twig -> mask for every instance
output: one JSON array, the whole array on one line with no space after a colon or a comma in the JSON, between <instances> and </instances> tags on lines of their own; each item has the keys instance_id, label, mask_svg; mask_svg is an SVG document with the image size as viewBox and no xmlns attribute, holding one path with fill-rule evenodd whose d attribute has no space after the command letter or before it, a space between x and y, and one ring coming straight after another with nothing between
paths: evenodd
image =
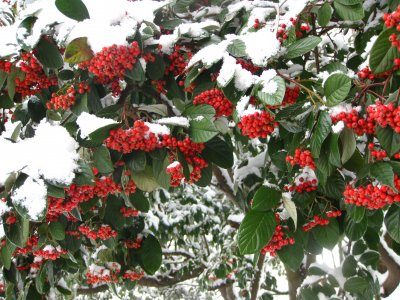
<instances>
[{"instance_id":1,"label":"twig","mask_svg":"<svg viewBox=\"0 0 400 300\"><path fill-rule=\"evenodd\" d=\"M265 254L260 253L257 264L257 269L254 280L252 284L250 294L251 292L251 300L256 300L257 298L260 285L260 281L263 267L265 259Z\"/></svg>"}]
</instances>

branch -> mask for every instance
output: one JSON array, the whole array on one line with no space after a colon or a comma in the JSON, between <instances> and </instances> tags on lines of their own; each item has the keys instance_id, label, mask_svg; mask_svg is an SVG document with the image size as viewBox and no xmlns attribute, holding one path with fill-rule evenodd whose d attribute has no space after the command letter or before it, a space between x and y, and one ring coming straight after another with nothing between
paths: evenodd
<instances>
[{"instance_id":1,"label":"branch","mask_svg":"<svg viewBox=\"0 0 400 300\"><path fill-rule=\"evenodd\" d=\"M196 257L193 254L182 250L178 250L174 251L163 250L163 255L166 256L183 256L187 258L193 259Z\"/></svg>"},{"instance_id":2,"label":"branch","mask_svg":"<svg viewBox=\"0 0 400 300\"><path fill-rule=\"evenodd\" d=\"M382 286L383 288L383 292L382 297L386 297L393 293L393 292L398 286L400 282L400 267L397 263L381 243L378 249L379 250L381 263L382 263L387 267L388 275ZM388 235L387 232L384 237L385 240L388 245L391 244L392 240Z\"/></svg>"},{"instance_id":3,"label":"branch","mask_svg":"<svg viewBox=\"0 0 400 300\"><path fill-rule=\"evenodd\" d=\"M251 287L251 292L250 290L251 296L250 300L256 300L257 298L260 285L260 281L263 267L265 259L265 254L260 253L257 264L257 269L253 283Z\"/></svg>"},{"instance_id":4,"label":"branch","mask_svg":"<svg viewBox=\"0 0 400 300\"><path fill-rule=\"evenodd\" d=\"M214 166L213 167L213 171L214 175L217 180L217 186L220 190L224 192L228 199L240 209L241 209L241 207L236 199L236 198L233 191L229 185L228 184L220 169L218 167Z\"/></svg>"}]
</instances>

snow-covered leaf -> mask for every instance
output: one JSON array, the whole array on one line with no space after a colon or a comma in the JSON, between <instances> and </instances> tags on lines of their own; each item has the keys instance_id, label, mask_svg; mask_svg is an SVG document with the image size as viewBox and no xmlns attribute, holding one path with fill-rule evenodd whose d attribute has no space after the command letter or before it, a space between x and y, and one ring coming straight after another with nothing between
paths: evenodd
<instances>
[{"instance_id":1,"label":"snow-covered leaf","mask_svg":"<svg viewBox=\"0 0 400 300\"><path fill-rule=\"evenodd\" d=\"M295 230L297 227L297 211L295 203L289 198L287 196L283 195L282 200L283 198L283 204L285 208L288 213L289 217L292 218L293 221L295 226Z\"/></svg>"}]
</instances>

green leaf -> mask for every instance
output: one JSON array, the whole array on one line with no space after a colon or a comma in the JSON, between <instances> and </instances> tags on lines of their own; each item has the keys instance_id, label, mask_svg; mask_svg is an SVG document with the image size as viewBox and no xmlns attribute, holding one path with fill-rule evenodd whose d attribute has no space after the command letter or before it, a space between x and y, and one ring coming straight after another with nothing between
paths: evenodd
<instances>
[{"instance_id":1,"label":"green leaf","mask_svg":"<svg viewBox=\"0 0 400 300\"><path fill-rule=\"evenodd\" d=\"M189 118L194 119L198 117L203 117L208 119L212 119L215 115L215 110L213 106L206 104L201 104L199 105L191 105L186 107L182 114L184 116Z\"/></svg>"},{"instance_id":2,"label":"green leaf","mask_svg":"<svg viewBox=\"0 0 400 300\"><path fill-rule=\"evenodd\" d=\"M369 285L368 281L364 278L356 276L356 277L349 278L345 283L344 285L344 289L349 292L352 293L362 293L366 289L370 286Z\"/></svg>"},{"instance_id":3,"label":"green leaf","mask_svg":"<svg viewBox=\"0 0 400 300\"><path fill-rule=\"evenodd\" d=\"M166 66L164 61L162 57L156 54L155 59L153 62L149 62L146 67L146 71L150 79L154 80L158 80L162 78L164 75L165 70Z\"/></svg>"},{"instance_id":4,"label":"green leaf","mask_svg":"<svg viewBox=\"0 0 400 300\"><path fill-rule=\"evenodd\" d=\"M65 238L65 229L63 225L59 222L51 222L49 225L49 230L52 237L56 240L64 240Z\"/></svg>"},{"instance_id":5,"label":"green leaf","mask_svg":"<svg viewBox=\"0 0 400 300\"><path fill-rule=\"evenodd\" d=\"M11 108L14 106L14 102L11 99L7 94L2 94L4 95L0 95L0 108L6 109L10 109Z\"/></svg>"},{"instance_id":6,"label":"green leaf","mask_svg":"<svg viewBox=\"0 0 400 300\"><path fill-rule=\"evenodd\" d=\"M345 127L347 128L344 128L340 135L340 138L343 146L342 151L341 162L344 164L352 157L356 148L356 141L355 137L354 132L352 129Z\"/></svg>"},{"instance_id":7,"label":"green leaf","mask_svg":"<svg viewBox=\"0 0 400 300\"><path fill-rule=\"evenodd\" d=\"M384 222L385 224L390 237L398 243L400 243L400 207L396 206L397 205L392 205L387 212L385 216Z\"/></svg>"},{"instance_id":8,"label":"green leaf","mask_svg":"<svg viewBox=\"0 0 400 300\"><path fill-rule=\"evenodd\" d=\"M59 198L64 198L65 196L64 188L60 187L47 183L47 195L52 197Z\"/></svg>"},{"instance_id":9,"label":"green leaf","mask_svg":"<svg viewBox=\"0 0 400 300\"><path fill-rule=\"evenodd\" d=\"M143 151L134 151L129 154L126 155L126 159L125 160L126 164L131 171L134 172L138 171L142 171L145 169L147 162L146 153Z\"/></svg>"},{"instance_id":10,"label":"green leaf","mask_svg":"<svg viewBox=\"0 0 400 300\"><path fill-rule=\"evenodd\" d=\"M236 57L242 57L246 56L246 47L245 43L241 40L237 39L233 39L229 45L228 44L227 50L230 54Z\"/></svg>"},{"instance_id":11,"label":"green leaf","mask_svg":"<svg viewBox=\"0 0 400 300\"><path fill-rule=\"evenodd\" d=\"M124 207L125 202L124 204L123 198L112 195L110 195L107 199L104 216L104 222L110 225L115 229L120 230L122 229L125 223L125 219L122 215L120 211L122 207Z\"/></svg>"},{"instance_id":12,"label":"green leaf","mask_svg":"<svg viewBox=\"0 0 400 300\"><path fill-rule=\"evenodd\" d=\"M400 54L396 47L392 47L391 43L389 39L390 35L397 33L395 28L391 28L384 31L380 33L374 44L371 49L369 63L371 70L374 74L377 74L385 72L393 68L395 58L400 58Z\"/></svg>"},{"instance_id":13,"label":"green leaf","mask_svg":"<svg viewBox=\"0 0 400 300\"><path fill-rule=\"evenodd\" d=\"M7 238L10 242L16 246L21 248L25 247L26 244L28 240L29 234L29 221L23 218L19 215L17 215L17 221L13 224L9 225L4 222L5 220L3 216L3 223L5 234Z\"/></svg>"},{"instance_id":14,"label":"green leaf","mask_svg":"<svg viewBox=\"0 0 400 300\"><path fill-rule=\"evenodd\" d=\"M263 103L267 105L280 105L282 102L285 94L286 88L285 82L283 78L279 77L275 77L270 81L274 81L277 85L277 89L275 93L271 94L263 92L260 88L257 92L257 98Z\"/></svg>"},{"instance_id":15,"label":"green leaf","mask_svg":"<svg viewBox=\"0 0 400 300\"><path fill-rule=\"evenodd\" d=\"M96 130L89 134L89 137L90 141L97 143L102 143L105 139L109 137L109 134L110 130L115 129L121 125L118 123L114 123L116 124L110 124L100 128Z\"/></svg>"},{"instance_id":16,"label":"green leaf","mask_svg":"<svg viewBox=\"0 0 400 300\"><path fill-rule=\"evenodd\" d=\"M4 266L7 270L9 270L11 266L12 255L16 248L16 246L11 243L6 241L6 244L1 247L1 253L0 251L1 260Z\"/></svg>"},{"instance_id":17,"label":"green leaf","mask_svg":"<svg viewBox=\"0 0 400 300\"><path fill-rule=\"evenodd\" d=\"M251 210L247 213L240 226L238 236L238 241L240 253L243 255L246 254L252 254L257 252L261 250L264 246L268 244L275 230L276 226L276 218L274 212L260 212Z\"/></svg>"},{"instance_id":18,"label":"green leaf","mask_svg":"<svg viewBox=\"0 0 400 300\"><path fill-rule=\"evenodd\" d=\"M353 21L358 21L363 19L365 13L362 4L348 5L344 5L339 1L335 0L334 2L334 6L338 14L343 20L348 21L346 20Z\"/></svg>"},{"instance_id":19,"label":"green leaf","mask_svg":"<svg viewBox=\"0 0 400 300\"><path fill-rule=\"evenodd\" d=\"M362 0L334 0L337 2L344 5L352 5L359 4L363 2Z\"/></svg>"},{"instance_id":20,"label":"green leaf","mask_svg":"<svg viewBox=\"0 0 400 300\"><path fill-rule=\"evenodd\" d=\"M212 121L206 118L203 118L199 120L195 119L190 121L190 136L193 142L198 143L202 143L206 142L210 140L218 134L218 131Z\"/></svg>"},{"instance_id":21,"label":"green leaf","mask_svg":"<svg viewBox=\"0 0 400 300\"><path fill-rule=\"evenodd\" d=\"M64 54L65 62L72 64L77 64L90 60L94 55L94 54L91 48L88 43L87 37L80 37L71 41L67 46Z\"/></svg>"},{"instance_id":22,"label":"green leaf","mask_svg":"<svg viewBox=\"0 0 400 300\"><path fill-rule=\"evenodd\" d=\"M131 174L132 178L137 186L137 187L143 191L148 192L154 191L159 185L156 180L153 174L153 171L151 166L146 166L145 170L143 171L135 172Z\"/></svg>"},{"instance_id":23,"label":"green leaf","mask_svg":"<svg viewBox=\"0 0 400 300\"><path fill-rule=\"evenodd\" d=\"M367 229L368 223L368 218L364 217L361 222L356 223L353 219L347 219L345 223L345 231L346 235L350 240L355 241L359 239L363 236Z\"/></svg>"},{"instance_id":24,"label":"green leaf","mask_svg":"<svg viewBox=\"0 0 400 300\"><path fill-rule=\"evenodd\" d=\"M66 16L77 21L82 21L90 18L89 13L84 3L80 0L56 0L55 4L58 10ZM101 34L100 31L99 34Z\"/></svg>"},{"instance_id":25,"label":"green leaf","mask_svg":"<svg viewBox=\"0 0 400 300\"><path fill-rule=\"evenodd\" d=\"M332 134L330 138L330 145L329 162L333 165L337 167L340 167L341 165L341 161L339 147L338 141L339 139L339 134Z\"/></svg>"},{"instance_id":26,"label":"green leaf","mask_svg":"<svg viewBox=\"0 0 400 300\"><path fill-rule=\"evenodd\" d=\"M92 171L91 167L85 162L83 160L79 160L78 162L79 166L79 171L76 175L75 180L74 178L74 183L78 185L78 186L87 185L94 185L95 178Z\"/></svg>"},{"instance_id":27,"label":"green leaf","mask_svg":"<svg viewBox=\"0 0 400 300\"><path fill-rule=\"evenodd\" d=\"M114 169L109 150L104 146L99 146L95 151L93 155L93 161L94 165L98 170L99 172L104 174L111 173L115 170Z\"/></svg>"},{"instance_id":28,"label":"green leaf","mask_svg":"<svg viewBox=\"0 0 400 300\"><path fill-rule=\"evenodd\" d=\"M357 271L357 262L354 257L355 256L350 255L346 257L342 265L342 273L346 278L349 277L356 275Z\"/></svg>"},{"instance_id":29,"label":"green leaf","mask_svg":"<svg viewBox=\"0 0 400 300\"><path fill-rule=\"evenodd\" d=\"M376 131L376 135L382 147L388 152L389 156L393 156L395 154L400 151L400 134L395 133L393 129L389 127L383 128L377 126Z\"/></svg>"},{"instance_id":30,"label":"green leaf","mask_svg":"<svg viewBox=\"0 0 400 300\"><path fill-rule=\"evenodd\" d=\"M274 208L279 202L281 200L282 194L279 190L274 189L270 187L265 186L261 186L256 192L253 198L253 200L251 209L255 211L267 211Z\"/></svg>"},{"instance_id":31,"label":"green leaf","mask_svg":"<svg viewBox=\"0 0 400 300\"><path fill-rule=\"evenodd\" d=\"M292 59L303 55L309 52L315 48L322 40L320 37L312 36L308 36L308 37L298 40L289 46L287 48L287 52L285 56L288 59Z\"/></svg>"},{"instance_id":32,"label":"green leaf","mask_svg":"<svg viewBox=\"0 0 400 300\"><path fill-rule=\"evenodd\" d=\"M318 24L322 27L326 26L330 21L332 16L332 9L330 4L329 3L325 3L319 8L317 16Z\"/></svg>"},{"instance_id":33,"label":"green leaf","mask_svg":"<svg viewBox=\"0 0 400 300\"><path fill-rule=\"evenodd\" d=\"M371 165L370 166L370 174L375 178L381 183L390 187L396 192L398 192L397 191L394 184L394 173L390 163L384 162L378 162Z\"/></svg>"},{"instance_id":34,"label":"green leaf","mask_svg":"<svg viewBox=\"0 0 400 300\"><path fill-rule=\"evenodd\" d=\"M232 167L234 162L233 151L228 145L225 141L218 137L214 137L214 138L205 143L205 147L202 152L202 156L209 162L213 162L219 167L227 169Z\"/></svg>"},{"instance_id":35,"label":"green leaf","mask_svg":"<svg viewBox=\"0 0 400 300\"><path fill-rule=\"evenodd\" d=\"M327 178L327 183L323 186L319 186L318 189L320 191L328 197L339 200L343 197L343 193L345 189L345 182L343 177L341 173L336 170L335 170L333 174Z\"/></svg>"},{"instance_id":36,"label":"green leaf","mask_svg":"<svg viewBox=\"0 0 400 300\"><path fill-rule=\"evenodd\" d=\"M351 81L349 77L343 74L336 73L330 76L329 76L324 85L324 92L327 99L326 105L331 107L336 105L343 101L347 96L350 90L351 86Z\"/></svg>"},{"instance_id":37,"label":"green leaf","mask_svg":"<svg viewBox=\"0 0 400 300\"><path fill-rule=\"evenodd\" d=\"M156 180L160 185L162 187L168 190L169 186L170 188L170 183L171 175L166 172L167 167L170 165L169 158L166 156L164 160L153 160L153 173Z\"/></svg>"},{"instance_id":38,"label":"green leaf","mask_svg":"<svg viewBox=\"0 0 400 300\"><path fill-rule=\"evenodd\" d=\"M42 265L37 274L35 280L35 284L37 292L42 295L46 293L46 286L45 288L46 283L47 271L47 267L50 262L48 261Z\"/></svg>"},{"instance_id":39,"label":"green leaf","mask_svg":"<svg viewBox=\"0 0 400 300\"><path fill-rule=\"evenodd\" d=\"M144 239L142 243L139 251L140 263L145 272L152 275L158 270L161 265L162 259L162 250L160 245L157 239L153 235L149 235Z\"/></svg>"},{"instance_id":40,"label":"green leaf","mask_svg":"<svg viewBox=\"0 0 400 300\"><path fill-rule=\"evenodd\" d=\"M332 122L329 113L325 111L321 111L320 115L317 122L315 130L311 138L311 151L314 157L318 158L320 154L322 144L327 137L331 131Z\"/></svg>"},{"instance_id":41,"label":"green leaf","mask_svg":"<svg viewBox=\"0 0 400 300\"><path fill-rule=\"evenodd\" d=\"M41 63L46 67L51 68L55 68L57 69L63 67L64 63L60 52L58 48L55 44L51 42L47 39L42 38L39 42L36 47L36 51L35 55L40 62Z\"/></svg>"},{"instance_id":42,"label":"green leaf","mask_svg":"<svg viewBox=\"0 0 400 300\"><path fill-rule=\"evenodd\" d=\"M304 256L304 252L300 244L296 243L295 244L286 246L281 248L281 250L277 251L279 257L282 262L294 272L298 270L303 260Z\"/></svg>"},{"instance_id":43,"label":"green leaf","mask_svg":"<svg viewBox=\"0 0 400 300\"><path fill-rule=\"evenodd\" d=\"M339 228L338 223L335 219L331 219L328 225L324 226L318 226L313 229L312 232L314 236L316 241L323 247L330 249L333 249L336 245L339 238Z\"/></svg>"},{"instance_id":44,"label":"green leaf","mask_svg":"<svg viewBox=\"0 0 400 300\"><path fill-rule=\"evenodd\" d=\"M208 187L211 183L212 178L213 174L212 170L213 166L212 162L211 164L210 162L207 167L202 169L201 170L201 178L195 183L197 186L204 187Z\"/></svg>"},{"instance_id":45,"label":"green leaf","mask_svg":"<svg viewBox=\"0 0 400 300\"><path fill-rule=\"evenodd\" d=\"M366 211L365 207L361 206L350 205L346 205L346 211L348 215L354 222L358 223L362 221L363 220L366 213Z\"/></svg>"},{"instance_id":46,"label":"green leaf","mask_svg":"<svg viewBox=\"0 0 400 300\"><path fill-rule=\"evenodd\" d=\"M130 69L126 69L124 74L126 78L128 78L134 81L141 82L145 81L146 78L145 73L140 63L139 62L134 65L133 69L129 70Z\"/></svg>"},{"instance_id":47,"label":"green leaf","mask_svg":"<svg viewBox=\"0 0 400 300\"><path fill-rule=\"evenodd\" d=\"M142 191L138 190L136 192L130 195L129 196L129 202L138 210L142 212L148 212L150 208L150 205L148 199L144 196Z\"/></svg>"},{"instance_id":48,"label":"green leaf","mask_svg":"<svg viewBox=\"0 0 400 300\"><path fill-rule=\"evenodd\" d=\"M162 104L154 104L152 105L141 106L137 108L140 111L146 111L150 113L155 113L161 116L165 116L164 117L168 116L168 110L166 105Z\"/></svg>"},{"instance_id":49,"label":"green leaf","mask_svg":"<svg viewBox=\"0 0 400 300\"><path fill-rule=\"evenodd\" d=\"M376 269L378 265L380 257L379 252L375 251L368 251L364 253L363 253L360 258L360 262L366 266L370 266L374 269Z\"/></svg>"}]
</instances>

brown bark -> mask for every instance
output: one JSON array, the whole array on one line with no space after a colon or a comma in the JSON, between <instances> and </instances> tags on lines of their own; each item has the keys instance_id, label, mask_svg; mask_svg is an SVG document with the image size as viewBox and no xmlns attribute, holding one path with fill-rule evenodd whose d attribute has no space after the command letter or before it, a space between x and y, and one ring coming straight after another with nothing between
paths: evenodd
<instances>
[{"instance_id":1,"label":"brown bark","mask_svg":"<svg viewBox=\"0 0 400 300\"><path fill-rule=\"evenodd\" d=\"M251 295L251 300L256 300L257 298L260 285L260 281L263 267L265 259L265 254L260 254L257 263L257 268L254 280L252 284L250 293Z\"/></svg>"},{"instance_id":2,"label":"brown bark","mask_svg":"<svg viewBox=\"0 0 400 300\"><path fill-rule=\"evenodd\" d=\"M400 282L400 267L395 260L391 257L386 249L381 245L379 245L380 261L384 266L381 265L380 267L382 271L385 271L385 266L388 273L388 275L386 279L383 284L383 292L382 296L387 297L397 288ZM392 240L387 233L384 238L389 247L391 246Z\"/></svg>"},{"instance_id":3,"label":"brown bark","mask_svg":"<svg viewBox=\"0 0 400 300\"><path fill-rule=\"evenodd\" d=\"M289 268L285 267L286 271L287 280L288 280L289 295L289 299L292 300L296 300L297 289L299 288L304 280L305 277L304 276L300 270L298 270L295 272L291 271Z\"/></svg>"}]
</instances>

